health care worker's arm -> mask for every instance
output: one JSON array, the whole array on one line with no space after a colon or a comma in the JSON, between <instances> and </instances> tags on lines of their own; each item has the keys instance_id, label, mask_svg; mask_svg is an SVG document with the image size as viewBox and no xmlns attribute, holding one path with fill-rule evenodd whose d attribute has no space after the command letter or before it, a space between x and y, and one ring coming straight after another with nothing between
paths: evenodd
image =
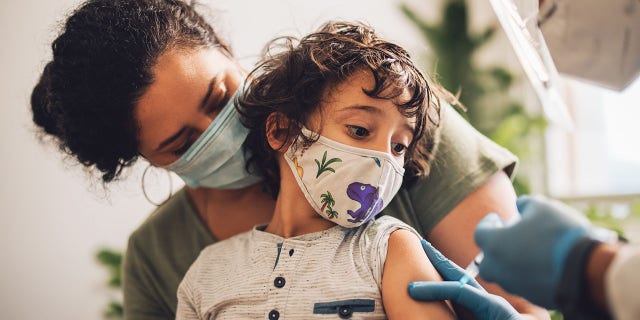
<instances>
[{"instance_id":1,"label":"health care worker's arm","mask_svg":"<svg viewBox=\"0 0 640 320\"><path fill-rule=\"evenodd\" d=\"M455 315L448 302L441 301L423 302L413 300L409 295L407 289L408 284L414 281L440 281L443 280L425 255L417 235L407 230L400 229L395 231L389 236L387 253L382 276L382 295L385 311L389 319L456 319Z\"/></svg>"},{"instance_id":2,"label":"health care worker's arm","mask_svg":"<svg viewBox=\"0 0 640 320\"><path fill-rule=\"evenodd\" d=\"M434 227L429 235L428 240L447 257L460 266L467 266L479 252L479 248L475 245L473 233L478 222L482 218L488 213L494 212L499 214L503 220L507 221L518 214L516 206L516 196L510 179L502 170L492 176L483 184L465 198L456 206ZM479 281L490 292L502 296L520 313L532 319L550 319L547 310L534 305L522 298L507 293L496 284Z\"/></svg>"},{"instance_id":3,"label":"health care worker's arm","mask_svg":"<svg viewBox=\"0 0 640 320\"><path fill-rule=\"evenodd\" d=\"M605 263L601 260L607 260L612 255L611 251L615 251L615 257L609 266L605 275L604 287L603 290L607 297L608 306L616 319L623 320L640 319L640 296L637 291L640 286L640 276L637 271L640 270L640 244L634 244L615 249L603 247L596 249L596 253L599 257L600 263ZM591 274L591 282L596 281ZM596 267L589 265L590 269ZM593 259L590 264L594 264ZM602 280L597 283L601 284ZM596 285L592 283L592 287Z\"/></svg>"}]
</instances>

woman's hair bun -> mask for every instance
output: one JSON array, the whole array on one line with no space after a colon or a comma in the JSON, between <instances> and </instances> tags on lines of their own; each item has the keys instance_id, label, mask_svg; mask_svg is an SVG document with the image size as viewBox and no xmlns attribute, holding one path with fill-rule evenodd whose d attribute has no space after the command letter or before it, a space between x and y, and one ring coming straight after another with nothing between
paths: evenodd
<instances>
[{"instance_id":1,"label":"woman's hair bun","mask_svg":"<svg viewBox=\"0 0 640 320\"><path fill-rule=\"evenodd\" d=\"M50 71L52 62L49 62L45 67L41 76L38 82L33 89L31 96L31 108L33 115L33 121L47 133L56 136L60 136L59 127L57 123L57 116L53 109L53 103L50 94L50 88L51 76Z\"/></svg>"},{"instance_id":2,"label":"woman's hair bun","mask_svg":"<svg viewBox=\"0 0 640 320\"><path fill-rule=\"evenodd\" d=\"M134 112L139 99L153 82L154 76L152 69L160 55L175 48L186 49L212 48L217 46L226 47L218 38L213 29L207 22L188 2L180 0L83 0L82 4L67 18L57 37L52 43L52 59L45 67L31 94L31 107L33 119L41 139L53 140L62 152L77 159L84 167L101 172L104 183L116 179L124 168L131 165L139 156L138 123Z\"/></svg>"}]
</instances>

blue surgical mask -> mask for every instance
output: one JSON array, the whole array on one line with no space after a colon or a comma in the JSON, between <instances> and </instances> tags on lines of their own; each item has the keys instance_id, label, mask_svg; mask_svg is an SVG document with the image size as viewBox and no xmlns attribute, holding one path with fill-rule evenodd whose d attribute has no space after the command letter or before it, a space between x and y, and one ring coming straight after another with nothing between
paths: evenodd
<instances>
[{"instance_id":1,"label":"blue surgical mask","mask_svg":"<svg viewBox=\"0 0 640 320\"><path fill-rule=\"evenodd\" d=\"M245 168L246 158L242 149L242 145L248 134L248 129L243 126L234 104L236 97L240 95L242 90L238 89L234 95L211 124L178 160L164 167L166 169L174 172L184 180L187 185L194 188L203 187L225 189L239 189L256 183L262 179L247 172Z\"/></svg>"}]
</instances>

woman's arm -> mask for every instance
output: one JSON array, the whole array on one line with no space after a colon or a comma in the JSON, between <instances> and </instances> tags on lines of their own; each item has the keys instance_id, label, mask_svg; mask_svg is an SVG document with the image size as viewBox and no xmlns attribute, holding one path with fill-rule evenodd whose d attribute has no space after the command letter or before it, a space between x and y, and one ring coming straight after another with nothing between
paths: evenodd
<instances>
[{"instance_id":1,"label":"woman's arm","mask_svg":"<svg viewBox=\"0 0 640 320\"><path fill-rule=\"evenodd\" d=\"M382 295L385 311L389 319L454 319L455 315L452 310L449 303L443 301L433 302L418 302L410 297L407 290L408 284L414 281L423 281L428 280L437 281L442 280L424 253L419 238L413 233L407 230L400 229L395 231L389 236L387 253L382 276Z\"/></svg>"},{"instance_id":2,"label":"woman's arm","mask_svg":"<svg viewBox=\"0 0 640 320\"><path fill-rule=\"evenodd\" d=\"M144 249L141 249L135 235L129 239L129 243L123 261L122 273L124 318L131 320L146 320L175 319L175 314L162 304L153 279L154 271L150 269L146 262L147 260L144 254Z\"/></svg>"},{"instance_id":3,"label":"woman's arm","mask_svg":"<svg viewBox=\"0 0 640 320\"><path fill-rule=\"evenodd\" d=\"M498 213L505 222L518 214L516 206L516 196L509 178L502 170L492 176L483 184L465 198L446 215L432 230L427 239L446 256L457 264L464 267L480 252L473 240L473 233L478 222L482 218L488 213L493 212ZM490 292L502 296L521 313L536 319L550 319L547 310L534 305L522 298L507 293L495 284L484 282L480 279L480 283Z\"/></svg>"}]
</instances>

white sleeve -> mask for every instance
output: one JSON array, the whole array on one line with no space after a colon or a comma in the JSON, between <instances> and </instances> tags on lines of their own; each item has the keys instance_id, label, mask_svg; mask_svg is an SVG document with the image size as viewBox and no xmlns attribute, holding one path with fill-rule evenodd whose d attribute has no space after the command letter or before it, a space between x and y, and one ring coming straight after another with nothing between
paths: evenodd
<instances>
[{"instance_id":1,"label":"white sleeve","mask_svg":"<svg viewBox=\"0 0 640 320\"><path fill-rule=\"evenodd\" d=\"M616 255L605 276L605 288L608 301L615 319L622 320L636 320L640 319L640 295L638 291L640 288L640 245L628 245Z\"/></svg>"},{"instance_id":2,"label":"white sleeve","mask_svg":"<svg viewBox=\"0 0 640 320\"><path fill-rule=\"evenodd\" d=\"M422 238L417 231L410 226L394 217L388 216L384 216L375 219L373 223L368 224L366 229L364 238L369 239L369 246L363 250L365 253L365 260L370 266L374 278L380 289L382 282L382 276L387 254L388 244L388 240L392 232L400 229L407 230L415 234L419 240Z\"/></svg>"},{"instance_id":3,"label":"white sleeve","mask_svg":"<svg viewBox=\"0 0 640 320\"><path fill-rule=\"evenodd\" d=\"M192 284L198 285L197 281L193 281L194 265L197 263L194 263L185 275L178 288L177 293L178 302L177 300L176 320L194 320L203 318L199 311L200 299L196 293L198 290Z\"/></svg>"}]
</instances>

